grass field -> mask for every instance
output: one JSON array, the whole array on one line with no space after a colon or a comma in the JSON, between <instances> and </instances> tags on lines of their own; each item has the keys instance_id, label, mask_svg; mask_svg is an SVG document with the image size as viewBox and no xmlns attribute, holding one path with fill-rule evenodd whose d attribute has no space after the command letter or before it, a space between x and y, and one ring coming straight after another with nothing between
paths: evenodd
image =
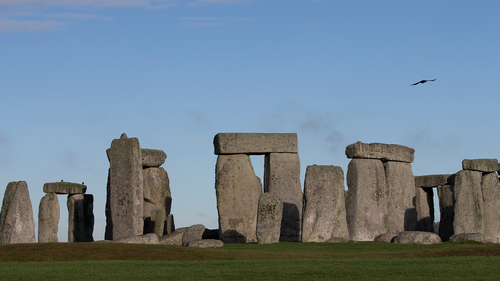
<instances>
[{"instance_id":1,"label":"grass field","mask_svg":"<svg viewBox=\"0 0 500 281\"><path fill-rule=\"evenodd\" d=\"M500 244L460 243L446 243L435 245L408 245L368 242L350 243L283 243L267 245L247 244L226 244L223 248L207 249L188 248L177 246L97 243L67 243L0 245L0 280L249 280L428 280L500 280Z\"/></svg>"}]
</instances>

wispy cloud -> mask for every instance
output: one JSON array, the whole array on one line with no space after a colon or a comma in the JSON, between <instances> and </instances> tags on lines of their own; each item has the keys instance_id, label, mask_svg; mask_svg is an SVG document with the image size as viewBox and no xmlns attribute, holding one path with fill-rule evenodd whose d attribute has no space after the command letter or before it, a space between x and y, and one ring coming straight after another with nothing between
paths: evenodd
<instances>
[{"instance_id":1,"label":"wispy cloud","mask_svg":"<svg viewBox=\"0 0 500 281\"><path fill-rule=\"evenodd\" d=\"M19 32L24 32L29 31L34 32L39 31L58 30L63 28L64 23L48 20L23 20L21 21L4 19L0 19L0 33Z\"/></svg>"}]
</instances>

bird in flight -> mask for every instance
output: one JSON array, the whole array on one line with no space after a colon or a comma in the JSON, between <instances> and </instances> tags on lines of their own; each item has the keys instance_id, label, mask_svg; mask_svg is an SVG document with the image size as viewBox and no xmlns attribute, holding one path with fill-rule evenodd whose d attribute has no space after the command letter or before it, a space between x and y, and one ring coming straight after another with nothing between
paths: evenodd
<instances>
[{"instance_id":1,"label":"bird in flight","mask_svg":"<svg viewBox=\"0 0 500 281\"><path fill-rule=\"evenodd\" d=\"M434 81L437 79L432 79L434 80L422 80L416 83L412 84L412 86L425 83L429 81Z\"/></svg>"}]
</instances>

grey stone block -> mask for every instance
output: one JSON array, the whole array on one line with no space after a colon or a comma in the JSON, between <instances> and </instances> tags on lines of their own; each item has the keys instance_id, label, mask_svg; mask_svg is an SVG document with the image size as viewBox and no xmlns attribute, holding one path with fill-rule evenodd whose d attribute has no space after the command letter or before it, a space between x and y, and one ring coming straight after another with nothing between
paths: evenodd
<instances>
[{"instance_id":1,"label":"grey stone block","mask_svg":"<svg viewBox=\"0 0 500 281\"><path fill-rule=\"evenodd\" d=\"M415 231L405 231L400 233L394 238L393 243L406 244L422 244L426 245L433 244L438 244L442 243L441 239L440 238L437 234L431 232Z\"/></svg>"},{"instance_id":2,"label":"grey stone block","mask_svg":"<svg viewBox=\"0 0 500 281\"><path fill-rule=\"evenodd\" d=\"M138 244L159 244L159 239L157 235L153 233L149 233L149 234L133 236L128 237L119 239L113 241L113 243L117 243Z\"/></svg>"},{"instance_id":3,"label":"grey stone block","mask_svg":"<svg viewBox=\"0 0 500 281\"><path fill-rule=\"evenodd\" d=\"M443 185L450 184L452 180L453 179L449 179L454 175L450 174L437 174L433 175L415 176L415 186L424 188L437 187Z\"/></svg>"},{"instance_id":4,"label":"grey stone block","mask_svg":"<svg viewBox=\"0 0 500 281\"><path fill-rule=\"evenodd\" d=\"M407 162L411 163L414 159L414 149L405 146L393 144L389 144L373 143L368 144L357 141L356 143L347 146L345 153L348 158L378 159L386 161L394 161Z\"/></svg>"},{"instance_id":5,"label":"grey stone block","mask_svg":"<svg viewBox=\"0 0 500 281\"><path fill-rule=\"evenodd\" d=\"M280 235L281 224L283 211L283 202L275 195L271 193L265 193L260 196L259 201L258 215L257 222L257 230L256 235L258 244L266 244L279 243Z\"/></svg>"},{"instance_id":6,"label":"grey stone block","mask_svg":"<svg viewBox=\"0 0 500 281\"><path fill-rule=\"evenodd\" d=\"M219 248L224 246L224 245L223 241L214 239L204 239L202 240L198 240L190 241L187 245L188 247L203 248Z\"/></svg>"},{"instance_id":7,"label":"grey stone block","mask_svg":"<svg viewBox=\"0 0 500 281\"><path fill-rule=\"evenodd\" d=\"M483 225L484 235L486 242L491 243L500 243L500 218L499 214L500 206L500 183L497 174L493 172L489 173L483 173L482 178L482 192L484 212L483 213Z\"/></svg>"},{"instance_id":8,"label":"grey stone block","mask_svg":"<svg viewBox=\"0 0 500 281\"><path fill-rule=\"evenodd\" d=\"M182 245L184 246L188 246L190 242L194 241L201 240L206 227L200 224L189 226L183 234L182 241Z\"/></svg>"},{"instance_id":9,"label":"grey stone block","mask_svg":"<svg viewBox=\"0 0 500 281\"><path fill-rule=\"evenodd\" d=\"M229 154L248 154L250 155L255 154L278 153L298 153L298 149L297 134L293 133L219 133L214 138L214 152L216 155Z\"/></svg>"},{"instance_id":10,"label":"grey stone block","mask_svg":"<svg viewBox=\"0 0 500 281\"><path fill-rule=\"evenodd\" d=\"M165 229L164 225L171 208L171 203L172 201L168 175L166 171L162 168L147 168L143 169L143 184L144 204L143 208L144 226L144 234L155 232L155 227L159 232L161 227L162 233L156 233L160 236L167 234L167 229ZM161 222L157 223L156 216L160 216Z\"/></svg>"},{"instance_id":11,"label":"grey stone block","mask_svg":"<svg viewBox=\"0 0 500 281\"><path fill-rule=\"evenodd\" d=\"M7 186L5 190L3 202L0 215L0 244L31 243L35 243L35 225L33 215L33 211L27 184L24 180L17 182L10 182Z\"/></svg>"},{"instance_id":12,"label":"grey stone block","mask_svg":"<svg viewBox=\"0 0 500 281\"><path fill-rule=\"evenodd\" d=\"M383 233L385 234L381 234L376 237L375 236L374 242L384 242L389 243L393 242L395 238L400 233Z\"/></svg>"},{"instance_id":13,"label":"grey stone block","mask_svg":"<svg viewBox=\"0 0 500 281\"><path fill-rule=\"evenodd\" d=\"M434 205L433 196L434 196L432 188L424 188L416 187L415 191L416 195L415 198L415 202L417 213L417 221L416 230L420 231L429 232L434 232L434 225L433 227L435 217L434 214Z\"/></svg>"},{"instance_id":14,"label":"grey stone block","mask_svg":"<svg viewBox=\"0 0 500 281\"><path fill-rule=\"evenodd\" d=\"M180 228L169 234L164 235L159 238L159 242L160 244L169 245L175 245L182 246L182 240L184 232L188 229L185 226L184 228Z\"/></svg>"},{"instance_id":15,"label":"grey stone block","mask_svg":"<svg viewBox=\"0 0 500 281\"><path fill-rule=\"evenodd\" d=\"M166 153L165 152L161 150L151 149L141 149L142 159L142 166L145 167L160 167L165 161L167 157Z\"/></svg>"},{"instance_id":16,"label":"grey stone block","mask_svg":"<svg viewBox=\"0 0 500 281\"><path fill-rule=\"evenodd\" d=\"M56 193L47 193L40 201L38 216L38 242L41 243L58 242L57 231L58 233L58 226L60 218L60 208L58 199Z\"/></svg>"},{"instance_id":17,"label":"grey stone block","mask_svg":"<svg viewBox=\"0 0 500 281\"><path fill-rule=\"evenodd\" d=\"M452 242L474 242L487 243L487 242L483 234L481 233L462 233L458 234L455 234L450 237L449 241Z\"/></svg>"},{"instance_id":18,"label":"grey stone block","mask_svg":"<svg viewBox=\"0 0 500 281\"><path fill-rule=\"evenodd\" d=\"M455 205L454 194L454 185L443 185L437 187L437 192L439 199L440 216L439 231L439 235L443 241L448 241L453 234L454 234L453 229L453 224L455 215L455 211L454 209Z\"/></svg>"},{"instance_id":19,"label":"grey stone block","mask_svg":"<svg viewBox=\"0 0 500 281\"><path fill-rule=\"evenodd\" d=\"M482 180L482 173L478 171L462 170L456 174L455 183L455 207L454 232L455 234L466 233L484 233L484 206L481 182Z\"/></svg>"},{"instance_id":20,"label":"grey stone block","mask_svg":"<svg viewBox=\"0 0 500 281\"><path fill-rule=\"evenodd\" d=\"M463 170L470 170L484 172L491 172L498 171L499 169L499 164L497 159L464 159L462 162L462 166Z\"/></svg>"},{"instance_id":21,"label":"grey stone block","mask_svg":"<svg viewBox=\"0 0 500 281\"><path fill-rule=\"evenodd\" d=\"M67 202L68 214L68 242L92 242L93 240L94 217L93 210L93 195L87 194L73 194L68 196Z\"/></svg>"},{"instance_id":22,"label":"grey stone block","mask_svg":"<svg viewBox=\"0 0 500 281\"><path fill-rule=\"evenodd\" d=\"M82 194L86 192L87 188L87 186L82 184L67 182L54 182L50 183L45 183L43 187L43 191L46 193L69 194Z\"/></svg>"}]
</instances>

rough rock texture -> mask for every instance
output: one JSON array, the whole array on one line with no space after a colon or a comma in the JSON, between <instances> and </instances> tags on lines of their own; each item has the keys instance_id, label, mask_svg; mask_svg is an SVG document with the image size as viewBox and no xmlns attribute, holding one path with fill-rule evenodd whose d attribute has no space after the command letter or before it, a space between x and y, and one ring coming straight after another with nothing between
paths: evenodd
<instances>
[{"instance_id":1,"label":"rough rock texture","mask_svg":"<svg viewBox=\"0 0 500 281\"><path fill-rule=\"evenodd\" d=\"M265 193L260 196L259 201L257 224L257 230L256 235L258 244L266 244L279 243L281 225L283 210L283 202L275 195L271 193Z\"/></svg>"},{"instance_id":2,"label":"rough rock texture","mask_svg":"<svg viewBox=\"0 0 500 281\"><path fill-rule=\"evenodd\" d=\"M368 144L357 141L356 143L347 146L345 153L348 158L357 158L376 159L380 159L386 161L394 161L407 162L411 163L414 159L414 149L405 146L393 144L389 144L373 143Z\"/></svg>"},{"instance_id":3,"label":"rough rock texture","mask_svg":"<svg viewBox=\"0 0 500 281\"><path fill-rule=\"evenodd\" d=\"M168 245L175 245L182 246L182 240L184 232L188 229L186 228L180 228L178 229L177 229L173 232L169 234L161 236L159 239L159 243L161 244Z\"/></svg>"},{"instance_id":4,"label":"rough rock texture","mask_svg":"<svg viewBox=\"0 0 500 281\"><path fill-rule=\"evenodd\" d=\"M463 170L471 170L483 172L494 172L499 170L499 164L497 159L464 159L462 162L462 166Z\"/></svg>"},{"instance_id":5,"label":"rough rock texture","mask_svg":"<svg viewBox=\"0 0 500 281\"><path fill-rule=\"evenodd\" d=\"M0 217L0 244L31 243L36 243L35 232L35 226L32 206L29 195L28 187L26 181L21 181L17 182L11 182L6 186Z\"/></svg>"},{"instance_id":6,"label":"rough rock texture","mask_svg":"<svg viewBox=\"0 0 500 281\"><path fill-rule=\"evenodd\" d=\"M189 243L193 241L200 240L202 239L203 234L205 230L205 226L204 226L200 224L199 224L188 227L183 234L182 241L182 245L187 247Z\"/></svg>"},{"instance_id":7,"label":"rough rock texture","mask_svg":"<svg viewBox=\"0 0 500 281\"><path fill-rule=\"evenodd\" d=\"M455 205L454 194L454 184L446 185L438 186L437 191L439 199L440 216L439 231L439 235L443 241L448 241L453 234L453 224L455 215L455 211L454 209Z\"/></svg>"},{"instance_id":8,"label":"rough rock texture","mask_svg":"<svg viewBox=\"0 0 500 281\"><path fill-rule=\"evenodd\" d=\"M43 187L43 191L46 193L69 194L82 194L86 192L87 188L87 186L82 184L66 182L54 182L50 183L45 183Z\"/></svg>"},{"instance_id":9,"label":"rough rock texture","mask_svg":"<svg viewBox=\"0 0 500 281\"><path fill-rule=\"evenodd\" d=\"M257 242L256 234L257 222L258 202L259 198L262 193L262 185L261 181L255 174L249 156L244 154L238 154L236 155L222 155L218 156L216 167L216 180L215 184L219 222L221 240L227 243L253 243Z\"/></svg>"},{"instance_id":10,"label":"rough rock texture","mask_svg":"<svg viewBox=\"0 0 500 281\"><path fill-rule=\"evenodd\" d=\"M229 154L262 154L279 152L277 153L298 153L298 149L297 134L293 133L219 133L214 138L214 152L216 155Z\"/></svg>"},{"instance_id":11,"label":"rough rock texture","mask_svg":"<svg viewBox=\"0 0 500 281\"><path fill-rule=\"evenodd\" d=\"M466 233L484 233L484 207L481 183L482 177L482 173L478 171L462 170L456 174L455 183L455 207L454 232L455 234Z\"/></svg>"},{"instance_id":12,"label":"rough rock texture","mask_svg":"<svg viewBox=\"0 0 500 281\"><path fill-rule=\"evenodd\" d=\"M40 201L38 216L38 243L58 242L57 231L58 233L58 227L60 216L60 208L58 198L56 193L47 193Z\"/></svg>"},{"instance_id":13,"label":"rough rock texture","mask_svg":"<svg viewBox=\"0 0 500 281\"><path fill-rule=\"evenodd\" d=\"M398 233L402 231L412 231L416 230L417 224L417 213L415 205L416 195L415 182L410 163L392 161L384 162L384 167L385 171L387 188L387 233L394 232Z\"/></svg>"},{"instance_id":14,"label":"rough rock texture","mask_svg":"<svg viewBox=\"0 0 500 281\"><path fill-rule=\"evenodd\" d=\"M374 240L374 242L384 242L391 243L399 233L385 233L377 236Z\"/></svg>"},{"instance_id":15,"label":"rough rock texture","mask_svg":"<svg viewBox=\"0 0 500 281\"><path fill-rule=\"evenodd\" d=\"M415 190L416 195L415 197L415 201L417 213L417 223L416 230L421 231L434 232L434 225L433 227L435 217L434 216L434 203L433 198L434 194L432 188L419 188L418 186Z\"/></svg>"},{"instance_id":16,"label":"rough rock texture","mask_svg":"<svg viewBox=\"0 0 500 281\"><path fill-rule=\"evenodd\" d=\"M304 187L305 210L303 217L302 242L325 242L334 237L348 239L349 235L347 225L345 204L344 191L344 174L341 167L335 166L321 166L313 165L307 167L306 171Z\"/></svg>"},{"instance_id":17,"label":"rough rock texture","mask_svg":"<svg viewBox=\"0 0 500 281\"><path fill-rule=\"evenodd\" d=\"M264 180L264 191L275 194L283 203L283 212L280 239L280 241L300 241L301 237L302 216L303 206L303 194L300 179L300 164L299 155L294 153L270 153L265 155Z\"/></svg>"},{"instance_id":18,"label":"rough rock texture","mask_svg":"<svg viewBox=\"0 0 500 281\"><path fill-rule=\"evenodd\" d=\"M493 173L483 173L482 178L482 193L484 209L483 216L483 225L484 235L486 242L491 243L500 243L500 217L499 213L500 207L500 183L498 177L496 173L492 172Z\"/></svg>"},{"instance_id":19,"label":"rough rock texture","mask_svg":"<svg viewBox=\"0 0 500 281\"><path fill-rule=\"evenodd\" d=\"M157 235L161 236L168 233L165 227L165 222L168 214L170 214L171 204L172 201L168 175L166 171L162 168L156 168L147 168L143 169L143 188L144 204L143 208L144 224L144 233L152 233L158 231ZM156 223L158 217L160 219L161 223Z\"/></svg>"},{"instance_id":20,"label":"rough rock texture","mask_svg":"<svg viewBox=\"0 0 500 281\"><path fill-rule=\"evenodd\" d=\"M481 233L462 233L458 234L455 234L450 237L449 241L452 242L467 242L472 241L476 242L487 243L487 242L483 234Z\"/></svg>"},{"instance_id":21,"label":"rough rock texture","mask_svg":"<svg viewBox=\"0 0 500 281\"><path fill-rule=\"evenodd\" d=\"M142 159L142 166L145 167L159 167L164 163L167 156L165 152L161 150L151 149L141 149Z\"/></svg>"},{"instance_id":22,"label":"rough rock texture","mask_svg":"<svg viewBox=\"0 0 500 281\"><path fill-rule=\"evenodd\" d=\"M67 202L68 214L68 242L92 242L93 240L94 219L93 210L93 196L89 194L73 194L68 196Z\"/></svg>"},{"instance_id":23,"label":"rough rock texture","mask_svg":"<svg viewBox=\"0 0 500 281\"><path fill-rule=\"evenodd\" d=\"M426 244L424 245L433 244L438 244L442 243L441 239L440 238L437 234L431 232L413 231L405 231L400 233L394 238L393 243L406 244Z\"/></svg>"},{"instance_id":24,"label":"rough rock texture","mask_svg":"<svg viewBox=\"0 0 500 281\"><path fill-rule=\"evenodd\" d=\"M169 234L174 232L175 230L175 225L174 218L173 214L168 214L167 216L165 230L166 228L166 234ZM165 234L165 231L164 232Z\"/></svg>"},{"instance_id":25,"label":"rough rock texture","mask_svg":"<svg viewBox=\"0 0 500 281\"><path fill-rule=\"evenodd\" d=\"M128 237L142 235L144 226L143 215L143 186L142 157L139 142L137 138L128 138L124 133L120 138L112 141L111 147L106 151L110 162L108 194L107 223L112 225L106 227L106 239L110 239L114 240Z\"/></svg>"},{"instance_id":26,"label":"rough rock texture","mask_svg":"<svg viewBox=\"0 0 500 281\"><path fill-rule=\"evenodd\" d=\"M418 187L428 188L431 187L437 187L442 185L449 184L450 180L450 177L454 176L451 174L436 174L434 175L415 176L415 186Z\"/></svg>"},{"instance_id":27,"label":"rough rock texture","mask_svg":"<svg viewBox=\"0 0 500 281\"><path fill-rule=\"evenodd\" d=\"M205 239L201 240L197 240L191 241L187 244L188 247L205 248L216 248L223 247L224 245L223 241L219 240L211 239Z\"/></svg>"},{"instance_id":28,"label":"rough rock texture","mask_svg":"<svg viewBox=\"0 0 500 281\"><path fill-rule=\"evenodd\" d=\"M330 243L342 243L349 242L349 239L344 237L335 237L333 236L325 242Z\"/></svg>"},{"instance_id":29,"label":"rough rock texture","mask_svg":"<svg viewBox=\"0 0 500 281\"><path fill-rule=\"evenodd\" d=\"M385 173L382 161L375 159L352 159L348 165L347 180L348 189L347 194L346 205L347 223L349 231L350 240L355 241L373 241L376 236L387 232L387 199Z\"/></svg>"},{"instance_id":30,"label":"rough rock texture","mask_svg":"<svg viewBox=\"0 0 500 281\"><path fill-rule=\"evenodd\" d=\"M134 236L118 239L113 241L113 243L118 243L137 244L159 244L159 240L157 235L153 233L149 233L149 234Z\"/></svg>"}]
</instances>

